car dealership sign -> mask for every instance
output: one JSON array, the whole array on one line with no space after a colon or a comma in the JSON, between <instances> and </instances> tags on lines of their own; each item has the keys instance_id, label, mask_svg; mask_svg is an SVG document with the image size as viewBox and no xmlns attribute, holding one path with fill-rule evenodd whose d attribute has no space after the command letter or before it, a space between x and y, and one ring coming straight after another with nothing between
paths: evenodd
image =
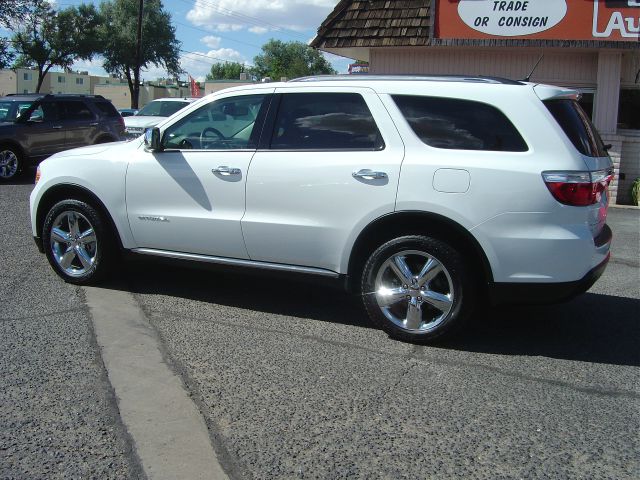
<instances>
[{"instance_id":1,"label":"car dealership sign","mask_svg":"<svg viewBox=\"0 0 640 480\"><path fill-rule=\"evenodd\" d=\"M436 37L441 38L464 38L475 39L498 38L524 38L574 40L639 41L640 35L640 0L438 0L437 7Z\"/></svg>"}]
</instances>

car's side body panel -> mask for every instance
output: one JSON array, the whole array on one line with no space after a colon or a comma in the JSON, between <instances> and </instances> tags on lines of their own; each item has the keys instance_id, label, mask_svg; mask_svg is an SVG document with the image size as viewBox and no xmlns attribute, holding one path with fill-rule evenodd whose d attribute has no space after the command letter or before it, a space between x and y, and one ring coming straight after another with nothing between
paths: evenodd
<instances>
[{"instance_id":1,"label":"car's side body panel","mask_svg":"<svg viewBox=\"0 0 640 480\"><path fill-rule=\"evenodd\" d=\"M251 162L246 187L247 193L246 212L242 220L242 229L250 258L254 260L311 266L346 274L348 266L348 243L353 229L361 229L380 216L393 211L401 163L404 155L404 145L382 102L372 90L363 88L325 87L311 89L292 84L275 90L283 95L299 93L358 93L364 98L384 140L384 149L376 151L283 150L259 149ZM379 179L354 178L353 173L364 169L385 173L387 178Z\"/></svg>"}]
</instances>

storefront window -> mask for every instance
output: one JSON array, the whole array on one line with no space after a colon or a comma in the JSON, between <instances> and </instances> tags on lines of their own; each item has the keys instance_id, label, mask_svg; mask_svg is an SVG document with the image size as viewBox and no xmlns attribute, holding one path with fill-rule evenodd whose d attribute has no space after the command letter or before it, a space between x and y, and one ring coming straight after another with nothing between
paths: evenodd
<instances>
[{"instance_id":1,"label":"storefront window","mask_svg":"<svg viewBox=\"0 0 640 480\"><path fill-rule=\"evenodd\" d=\"M618 129L640 129L640 89L622 89L620 93L618 115Z\"/></svg>"},{"instance_id":2,"label":"storefront window","mask_svg":"<svg viewBox=\"0 0 640 480\"><path fill-rule=\"evenodd\" d=\"M580 99L578 103L579 103L582 108L592 121L593 120L593 116L594 92L583 92Z\"/></svg>"}]
</instances>

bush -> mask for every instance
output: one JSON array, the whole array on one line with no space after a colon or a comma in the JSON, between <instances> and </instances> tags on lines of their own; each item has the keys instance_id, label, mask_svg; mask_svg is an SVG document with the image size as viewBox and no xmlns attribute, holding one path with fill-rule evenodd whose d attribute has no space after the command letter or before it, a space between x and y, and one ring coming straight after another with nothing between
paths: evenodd
<instances>
[{"instance_id":1,"label":"bush","mask_svg":"<svg viewBox=\"0 0 640 480\"><path fill-rule=\"evenodd\" d=\"M632 186L631 190L632 200L633 204L638 205L640 205L640 177L639 177L637 178L636 178Z\"/></svg>"}]
</instances>

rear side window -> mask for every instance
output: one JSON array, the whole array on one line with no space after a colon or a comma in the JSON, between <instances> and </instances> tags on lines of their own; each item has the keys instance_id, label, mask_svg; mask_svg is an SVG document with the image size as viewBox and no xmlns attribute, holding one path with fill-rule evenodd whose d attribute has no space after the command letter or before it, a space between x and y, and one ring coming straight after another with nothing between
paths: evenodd
<instances>
[{"instance_id":1,"label":"rear side window","mask_svg":"<svg viewBox=\"0 0 640 480\"><path fill-rule=\"evenodd\" d=\"M94 103L94 105L99 112L100 112L100 116L104 117L115 118L120 117L119 113L116 109L110 102L103 101L99 101Z\"/></svg>"},{"instance_id":2,"label":"rear side window","mask_svg":"<svg viewBox=\"0 0 640 480\"><path fill-rule=\"evenodd\" d=\"M608 155L604 147L602 140L587 115L580 106L577 101L565 99L563 100L548 100L543 102L555 119L559 125L578 151L584 155L592 157L603 157Z\"/></svg>"},{"instance_id":3,"label":"rear side window","mask_svg":"<svg viewBox=\"0 0 640 480\"><path fill-rule=\"evenodd\" d=\"M65 113L64 118L68 120L91 120L95 118L94 115L89 108L84 102L80 101L64 101L60 103L63 108Z\"/></svg>"},{"instance_id":4,"label":"rear side window","mask_svg":"<svg viewBox=\"0 0 640 480\"><path fill-rule=\"evenodd\" d=\"M450 149L515 152L523 152L528 150L527 144L510 120L499 109L484 103L459 99L404 95L393 95L392 98L417 136L426 144L433 147Z\"/></svg>"},{"instance_id":5,"label":"rear side window","mask_svg":"<svg viewBox=\"0 0 640 480\"><path fill-rule=\"evenodd\" d=\"M381 150L384 146L382 138L371 113L363 97L354 93L292 93L283 95L276 119L270 147L274 149L293 150Z\"/></svg>"}]
</instances>

